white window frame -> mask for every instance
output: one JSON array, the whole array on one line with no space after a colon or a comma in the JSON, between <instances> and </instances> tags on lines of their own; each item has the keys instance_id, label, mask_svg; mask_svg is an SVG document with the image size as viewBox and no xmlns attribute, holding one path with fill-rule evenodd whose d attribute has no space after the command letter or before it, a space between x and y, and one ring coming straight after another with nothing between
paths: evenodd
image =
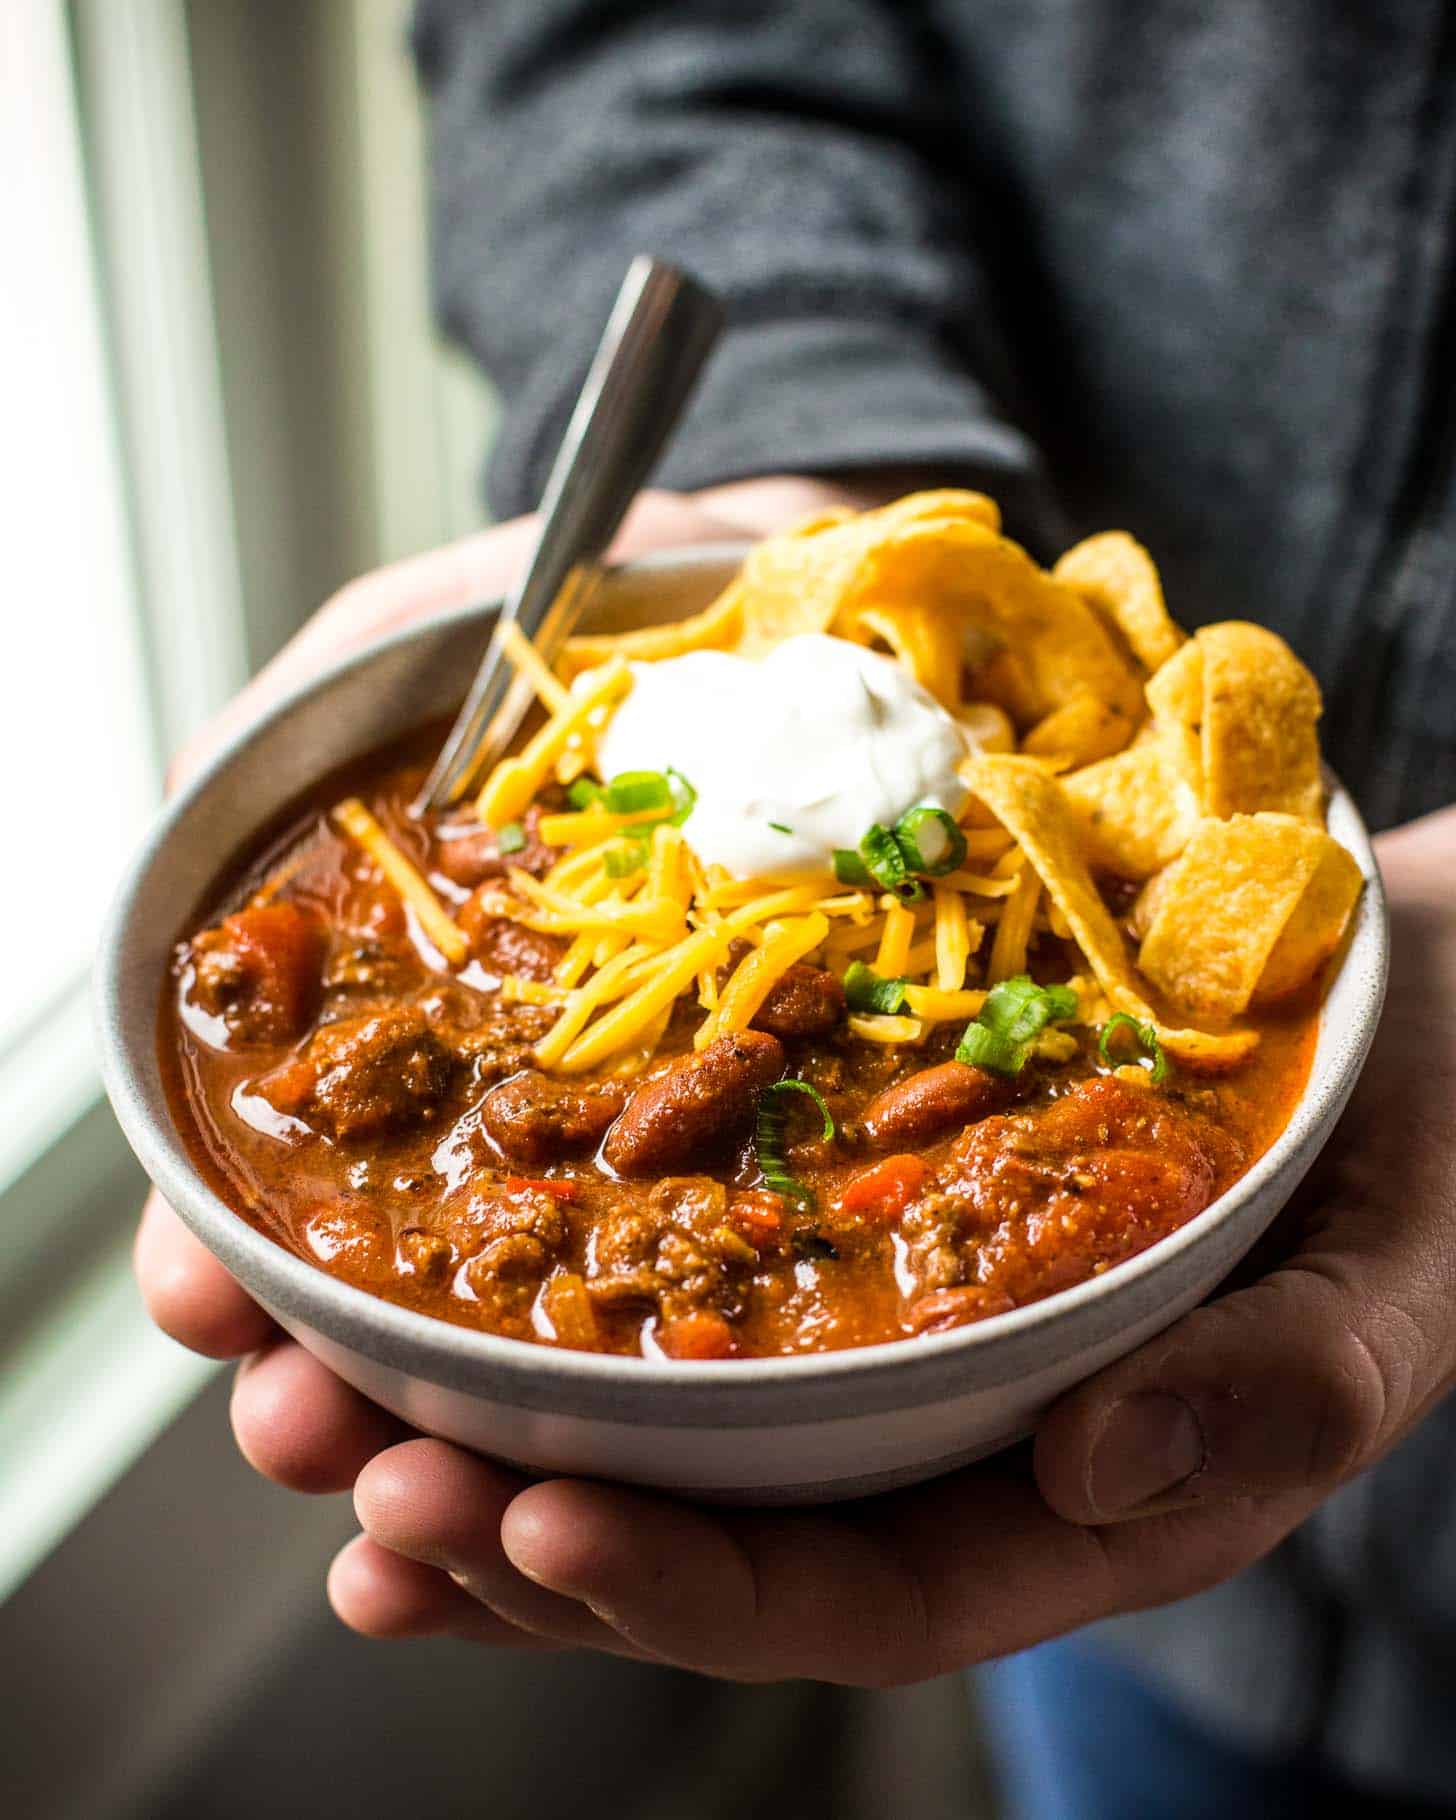
<instances>
[{"instance_id":1,"label":"white window frame","mask_svg":"<svg viewBox=\"0 0 1456 1820\"><path fill-rule=\"evenodd\" d=\"M238 292L238 261L217 258L221 235L257 237L257 257L268 267L267 233L297 234L287 198L261 194L249 152L270 129L269 119L239 113L243 180L237 192L217 163L217 134L198 134L198 96L215 108L261 106L255 69L239 68L237 96L217 85L239 22L179 0L18 0L41 10L64 54L52 59L72 140L84 143L93 261L90 301L107 362L101 394L125 487L126 563L136 604L136 629L153 710L159 794L161 761L225 701L307 608L297 584L318 554L294 533L273 541L270 513L290 502L248 415L223 422L238 359L256 360L270 435L290 433L289 360L297 355L265 292ZM86 1513L193 1396L213 1368L165 1339L148 1324L127 1269L131 1227L145 1184L103 1102L91 1052L87 983L79 978L17 1042L0 1048L0 1383L0 1601ZM305 209L327 208L331 234L314 273L286 263L293 284L317 279L326 294L351 302L344 355L357 364L357 390L329 402L341 463L360 480L359 509L325 527L338 579L459 535L481 524L476 475L495 418L491 393L463 355L440 347L431 322L425 270L424 151L419 98L404 49L410 0L346 0L326 13L265 9L240 29L266 65L294 37L312 60L322 105L307 146L319 163ZM214 282L223 285L231 347L220 344ZM220 218L207 221L203 188Z\"/></svg>"},{"instance_id":2,"label":"white window frame","mask_svg":"<svg viewBox=\"0 0 1456 1820\"><path fill-rule=\"evenodd\" d=\"M26 0L6 24L59 139L55 151L75 195L83 146L92 257L89 305L100 361L90 434L112 442L124 561L129 555L139 638L152 705L160 787L160 759L221 705L245 679L247 641L226 452L184 10L178 0ZM149 1327L131 1283L126 1260L138 1176L102 1103L90 1032L87 980L80 978L0 1050L0 1272L30 1296L23 1324L12 1307L0 1331L0 1599L196 1391L210 1369ZM36 1267L49 1250L65 1259L50 1279Z\"/></svg>"},{"instance_id":3,"label":"white window frame","mask_svg":"<svg viewBox=\"0 0 1456 1820\"><path fill-rule=\"evenodd\" d=\"M83 389L92 413L79 434L107 447L116 523L98 526L118 567L128 567L147 688L152 699L156 765L235 692L246 677L246 638L229 481L182 6L173 0L82 0L74 9L84 70L101 79L87 85L86 164L92 183L90 321L93 383ZM0 1090L8 1115L0 1134L0 1192L94 1103L100 1091L84 1009L86 980L80 977L0 1049ZM55 122L56 206L70 206L80 182L82 135L65 0L26 0L6 24L47 119Z\"/></svg>"}]
</instances>

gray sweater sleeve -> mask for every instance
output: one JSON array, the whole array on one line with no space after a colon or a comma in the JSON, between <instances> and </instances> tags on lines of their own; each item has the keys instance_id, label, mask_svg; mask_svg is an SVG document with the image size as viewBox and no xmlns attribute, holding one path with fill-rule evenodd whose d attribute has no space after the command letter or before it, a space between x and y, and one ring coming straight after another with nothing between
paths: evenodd
<instances>
[{"instance_id":1,"label":"gray sweater sleeve","mask_svg":"<svg viewBox=\"0 0 1456 1820\"><path fill-rule=\"evenodd\" d=\"M1036 450L1012 420L990 330L973 205L941 160L951 120L932 41L913 0L792 0L727 7L709 0L420 0L413 33L417 60L432 102L434 259L437 309L447 330L475 354L502 392L507 415L489 467L488 494L502 515L533 508L624 267L635 252L649 251L693 270L728 301L729 329L658 479L690 487L769 471L842 472L888 465L928 467L998 492L1013 526L1036 540L1050 513Z\"/></svg>"}]
</instances>

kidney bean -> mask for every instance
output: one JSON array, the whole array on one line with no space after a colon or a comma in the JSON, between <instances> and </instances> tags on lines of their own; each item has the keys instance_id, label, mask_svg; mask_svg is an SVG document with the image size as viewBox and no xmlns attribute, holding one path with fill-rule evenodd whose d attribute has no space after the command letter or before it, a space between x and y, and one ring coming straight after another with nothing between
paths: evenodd
<instances>
[{"instance_id":1,"label":"kidney bean","mask_svg":"<svg viewBox=\"0 0 1456 1820\"><path fill-rule=\"evenodd\" d=\"M881 1092L865 1107L860 1123L873 1144L882 1148L914 1148L989 1115L1007 1103L1015 1090L1009 1079L987 1070L953 1060L911 1075Z\"/></svg>"},{"instance_id":2,"label":"kidney bean","mask_svg":"<svg viewBox=\"0 0 1456 1820\"><path fill-rule=\"evenodd\" d=\"M782 1074L785 1054L777 1038L766 1033L749 1031L717 1039L700 1052L677 1060L662 1073L639 1087L606 1137L602 1156L621 1176L660 1175L699 1161L704 1155L719 1153L745 1130L753 1116L760 1090Z\"/></svg>"}]
</instances>

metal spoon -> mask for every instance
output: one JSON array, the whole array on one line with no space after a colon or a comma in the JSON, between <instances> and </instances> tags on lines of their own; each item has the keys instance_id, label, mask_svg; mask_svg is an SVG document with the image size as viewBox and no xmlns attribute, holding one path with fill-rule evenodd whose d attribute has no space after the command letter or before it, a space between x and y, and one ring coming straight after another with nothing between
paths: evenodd
<instances>
[{"instance_id":1,"label":"metal spoon","mask_svg":"<svg viewBox=\"0 0 1456 1820\"><path fill-rule=\"evenodd\" d=\"M518 678L501 645L500 628L513 622L551 664L602 574L602 556L675 427L723 324L723 308L717 299L689 276L648 256L638 256L628 269L547 483L536 545L522 580L504 604L468 697L414 806L415 814L453 804L514 735L531 701L531 687Z\"/></svg>"}]
</instances>

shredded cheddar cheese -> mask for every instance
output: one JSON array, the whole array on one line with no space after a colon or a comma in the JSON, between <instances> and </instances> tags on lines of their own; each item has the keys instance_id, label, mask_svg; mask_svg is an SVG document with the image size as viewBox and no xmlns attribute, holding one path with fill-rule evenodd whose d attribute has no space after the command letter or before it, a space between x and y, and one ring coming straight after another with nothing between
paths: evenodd
<instances>
[{"instance_id":1,"label":"shredded cheddar cheese","mask_svg":"<svg viewBox=\"0 0 1456 1820\"><path fill-rule=\"evenodd\" d=\"M893 1045L918 1042L925 1032L919 1018L884 1014L863 1014L849 1016L848 1024L852 1033L866 1040L882 1044Z\"/></svg>"},{"instance_id":2,"label":"shredded cheddar cheese","mask_svg":"<svg viewBox=\"0 0 1456 1820\"><path fill-rule=\"evenodd\" d=\"M887 978L898 978L905 974L916 926L915 913L906 905L892 899L885 911L883 928L875 965L876 971Z\"/></svg>"},{"instance_id":3,"label":"shredded cheddar cheese","mask_svg":"<svg viewBox=\"0 0 1456 1820\"><path fill-rule=\"evenodd\" d=\"M586 733L595 711L615 702L631 688L631 674L625 658L617 657L584 676L581 686L570 690L568 703L556 711L518 756L505 758L496 765L477 801L477 812L486 825L496 830L523 814L552 774L554 765L573 737Z\"/></svg>"},{"instance_id":4,"label":"shredded cheddar cheese","mask_svg":"<svg viewBox=\"0 0 1456 1820\"><path fill-rule=\"evenodd\" d=\"M1026 954L1041 888L1041 881L1034 869L1028 866L1023 869L1008 900L996 930L987 972L988 982L993 985L1024 972L1026 968Z\"/></svg>"},{"instance_id":5,"label":"shredded cheddar cheese","mask_svg":"<svg viewBox=\"0 0 1456 1820\"><path fill-rule=\"evenodd\" d=\"M948 991L933 987L911 985L906 988L906 1002L916 1017L928 1023L967 1021L978 1014L987 994L979 990L962 990Z\"/></svg>"},{"instance_id":6,"label":"shredded cheddar cheese","mask_svg":"<svg viewBox=\"0 0 1456 1820\"><path fill-rule=\"evenodd\" d=\"M334 819L346 834L368 854L403 901L412 910L425 935L453 966L462 964L470 949L466 936L445 910L421 873L393 841L363 803L354 797L340 802L333 811Z\"/></svg>"},{"instance_id":7,"label":"shredded cheddar cheese","mask_svg":"<svg viewBox=\"0 0 1456 1820\"><path fill-rule=\"evenodd\" d=\"M918 1043L933 1024L974 1017L984 999L979 973L990 983L1021 969L1032 936L1047 925L1047 900L1014 835L973 806L959 869L930 883L924 899L911 905L877 887L855 888L804 876L739 877L700 862L679 825L658 806L617 813L601 802L542 813L535 831L561 855L541 879L515 867L505 887L488 887L487 910L567 941L550 982L506 981L507 996L559 1009L556 1021L534 1050L537 1065L561 1072L634 1072L650 1062L681 998L694 999L701 1014L693 1040L697 1049L748 1028L787 969L806 960L843 973L853 960L870 962L882 977L907 982L904 1015L851 1015L849 1029L866 1040L889 1045ZM545 786L581 776L593 766L598 736L633 683L623 653L580 673L569 689L513 627L502 634L509 658L542 703L548 718L519 754L498 762L477 799L481 820L496 829L523 814ZM724 969L739 942L749 944L728 973ZM981 962L982 943L994 929L991 954Z\"/></svg>"},{"instance_id":8,"label":"shredded cheddar cheese","mask_svg":"<svg viewBox=\"0 0 1456 1820\"><path fill-rule=\"evenodd\" d=\"M683 992L702 967L719 961L733 939L725 924L699 932L680 944L653 969L650 978L602 1016L561 1054L557 1065L565 1072L580 1072L600 1064L639 1035ZM554 1052L557 1031L555 1027L542 1042L551 1044ZM560 1021L565 1024L573 1009L569 1006ZM537 1059L545 1060L538 1045Z\"/></svg>"},{"instance_id":9,"label":"shredded cheddar cheese","mask_svg":"<svg viewBox=\"0 0 1456 1820\"><path fill-rule=\"evenodd\" d=\"M935 924L936 984L943 991L957 991L963 986L970 955L970 925L962 895L952 888L937 884L932 891Z\"/></svg>"},{"instance_id":10,"label":"shredded cheddar cheese","mask_svg":"<svg viewBox=\"0 0 1456 1820\"><path fill-rule=\"evenodd\" d=\"M532 685L548 712L554 715L570 710L573 704L571 692L552 672L530 641L524 635L513 620L500 624L498 631L500 645L519 674Z\"/></svg>"},{"instance_id":11,"label":"shredded cheddar cheese","mask_svg":"<svg viewBox=\"0 0 1456 1820\"><path fill-rule=\"evenodd\" d=\"M881 976L907 980L906 1015L856 1015L849 1028L867 1040L889 1045L919 1042L932 1024L974 1017L985 995L966 983L987 930L1011 919L1001 958L1024 952L1042 903L1014 838L998 827L968 829L968 856L993 869L981 873L968 866L934 882L926 898L912 905L876 889L849 889L812 878L739 878L699 862L680 828L657 808L616 814L598 802L588 808L541 816L537 831L546 843L566 850L540 881L518 869L490 909L570 941L549 986L509 985L511 994L560 1009L556 1022L534 1051L537 1065L562 1072L633 1071L650 1062L680 996L692 995L702 1013L693 1041L696 1048L748 1028L779 980L794 965L806 959L842 972L854 958L870 959ZM750 945L725 979L721 971L737 941ZM578 714L582 704L575 694L566 715Z\"/></svg>"},{"instance_id":12,"label":"shredded cheddar cheese","mask_svg":"<svg viewBox=\"0 0 1456 1820\"><path fill-rule=\"evenodd\" d=\"M849 889L813 878L739 878L701 865L680 828L658 809L614 814L598 803L586 809L541 816L537 831L547 843L566 850L541 880L517 868L488 908L538 930L570 938L549 985L510 982L510 995L560 1009L556 1023L534 1050L537 1065L562 1072L631 1071L647 1065L665 1033L678 997L692 995L703 1014L693 1037L696 1049L748 1028L786 970L805 959L842 973L854 959L870 959L881 976L907 980L906 1014L852 1016L849 1028L867 1040L889 1045L919 1042L932 1024L974 1017L985 995L966 983L988 929L997 929L1000 946L989 968L1016 960L1046 916L1037 879L1010 835L1001 829L969 829L969 852L994 869L986 874L964 868L933 882L926 897L913 905L874 889ZM721 970L738 940L750 945L725 979Z\"/></svg>"}]
</instances>

